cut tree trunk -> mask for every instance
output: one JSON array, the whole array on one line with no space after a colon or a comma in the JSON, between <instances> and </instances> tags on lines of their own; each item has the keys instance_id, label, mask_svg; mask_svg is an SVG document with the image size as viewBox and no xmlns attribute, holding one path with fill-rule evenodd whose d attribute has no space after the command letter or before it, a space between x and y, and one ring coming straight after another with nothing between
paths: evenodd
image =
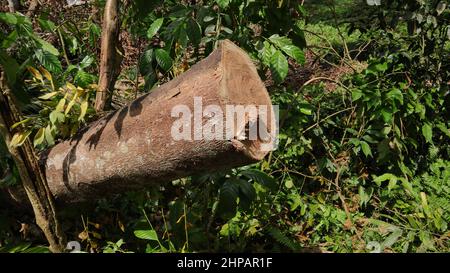
<instances>
[{"instance_id":1,"label":"cut tree trunk","mask_svg":"<svg viewBox=\"0 0 450 273\"><path fill-rule=\"evenodd\" d=\"M171 114L173 107L185 104L193 114L194 97L201 97L204 110L207 105L217 105L225 113L226 105L263 106L268 108L267 126L269 133L273 132L271 125L275 122L274 115L269 96L252 62L245 52L229 41L222 41L219 47L210 56L193 66L190 70L146 95L138 98L125 107L93 123L74 138L57 145L41 157L44 166L49 187L57 201L74 202L99 198L111 193L118 193L127 190L137 190L194 174L230 168L250 164L262 159L268 153L263 144L273 144L273 139L238 140L237 136L247 129L252 120L248 118L240 120L235 134L228 139L220 140L174 140L171 135L172 125L179 117L174 118ZM207 122L207 117L201 117L203 123ZM189 120L195 120L190 115Z\"/></svg>"},{"instance_id":2,"label":"cut tree trunk","mask_svg":"<svg viewBox=\"0 0 450 273\"><path fill-rule=\"evenodd\" d=\"M122 58L118 48L119 42L119 32L120 28L119 23L119 0L106 0L105 9L103 19L101 43L101 49L98 90L96 96L96 102L95 107L97 111L109 110L111 106L112 94L114 86L120 71L120 66Z\"/></svg>"}]
</instances>

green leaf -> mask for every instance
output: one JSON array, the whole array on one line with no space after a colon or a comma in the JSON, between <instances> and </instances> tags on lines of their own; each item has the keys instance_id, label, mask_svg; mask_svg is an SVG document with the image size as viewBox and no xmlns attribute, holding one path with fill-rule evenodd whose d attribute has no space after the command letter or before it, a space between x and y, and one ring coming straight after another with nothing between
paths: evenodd
<instances>
[{"instance_id":1,"label":"green leaf","mask_svg":"<svg viewBox=\"0 0 450 273\"><path fill-rule=\"evenodd\" d=\"M284 184L287 189L292 189L290 188L294 187L294 183L292 179L289 177L290 178L286 178Z\"/></svg>"},{"instance_id":2,"label":"green leaf","mask_svg":"<svg viewBox=\"0 0 450 273\"><path fill-rule=\"evenodd\" d=\"M163 70L168 71L171 69L172 65L172 60L168 52L163 49L156 49L155 52L155 57L158 64Z\"/></svg>"},{"instance_id":3,"label":"green leaf","mask_svg":"<svg viewBox=\"0 0 450 273\"><path fill-rule=\"evenodd\" d=\"M164 21L164 18L159 18L152 23L147 31L147 38L149 39L153 38L155 34L156 34L161 27Z\"/></svg>"},{"instance_id":4,"label":"green leaf","mask_svg":"<svg viewBox=\"0 0 450 273\"><path fill-rule=\"evenodd\" d=\"M254 187L253 184L247 181L240 179L233 179L234 183L238 183L237 184L239 188L240 196L242 196L242 195L249 200L253 201L256 197L256 192Z\"/></svg>"},{"instance_id":5,"label":"green leaf","mask_svg":"<svg viewBox=\"0 0 450 273\"><path fill-rule=\"evenodd\" d=\"M387 96L389 99L396 100L402 104L403 104L403 95L400 89L396 88L393 88L389 93L388 91Z\"/></svg>"},{"instance_id":6,"label":"green leaf","mask_svg":"<svg viewBox=\"0 0 450 273\"><path fill-rule=\"evenodd\" d=\"M431 127L430 123L425 123L422 127L422 133L425 138L425 139L427 143L431 143L432 141L432 135L433 137L432 129L432 125Z\"/></svg>"},{"instance_id":7,"label":"green leaf","mask_svg":"<svg viewBox=\"0 0 450 273\"><path fill-rule=\"evenodd\" d=\"M60 62L56 56L47 51L41 50L43 49L39 49L35 52L35 56L40 63L49 71L53 73L58 73L62 72L62 67Z\"/></svg>"},{"instance_id":8,"label":"green leaf","mask_svg":"<svg viewBox=\"0 0 450 273\"><path fill-rule=\"evenodd\" d=\"M35 37L35 40L40 44L42 49L56 56L60 55L59 54L59 52L53 45L46 41L38 37Z\"/></svg>"},{"instance_id":9,"label":"green leaf","mask_svg":"<svg viewBox=\"0 0 450 273\"><path fill-rule=\"evenodd\" d=\"M41 18L39 18L38 20L41 28L46 31L50 31L53 32L56 28L56 27L55 23L50 20L45 20Z\"/></svg>"},{"instance_id":10,"label":"green leaf","mask_svg":"<svg viewBox=\"0 0 450 273\"><path fill-rule=\"evenodd\" d=\"M93 83L97 82L97 77L87 72L82 69L80 69L75 76L74 81L75 84L83 88L85 88L89 85Z\"/></svg>"},{"instance_id":11,"label":"green leaf","mask_svg":"<svg viewBox=\"0 0 450 273\"><path fill-rule=\"evenodd\" d=\"M272 177L265 173L259 170L255 169L250 169L239 172L241 173L239 174L248 178L273 191L277 191L278 187L276 180Z\"/></svg>"},{"instance_id":12,"label":"green leaf","mask_svg":"<svg viewBox=\"0 0 450 273\"><path fill-rule=\"evenodd\" d=\"M270 60L270 66L269 66L272 73L274 79L277 83L281 83L286 77L288 73L288 63L286 59L283 54L279 51L276 51L272 56Z\"/></svg>"},{"instance_id":13,"label":"green leaf","mask_svg":"<svg viewBox=\"0 0 450 273\"><path fill-rule=\"evenodd\" d=\"M135 230L134 233L135 236L140 239L155 241L158 241L158 236L155 230Z\"/></svg>"},{"instance_id":14,"label":"green leaf","mask_svg":"<svg viewBox=\"0 0 450 273\"><path fill-rule=\"evenodd\" d=\"M362 91L357 89L355 90L353 90L352 93L352 100L355 101L359 100L363 95Z\"/></svg>"},{"instance_id":15,"label":"green leaf","mask_svg":"<svg viewBox=\"0 0 450 273\"><path fill-rule=\"evenodd\" d=\"M395 183L397 182L398 178L394 175L390 173L386 173L380 176L376 177L375 177L373 181L379 186L381 186L381 183L385 181L390 181L390 183L394 182Z\"/></svg>"},{"instance_id":16,"label":"green leaf","mask_svg":"<svg viewBox=\"0 0 450 273\"><path fill-rule=\"evenodd\" d=\"M0 20L8 24L13 25L17 24L18 23L18 19L17 19L16 15L15 15L11 13L5 13L1 12L0 15Z\"/></svg>"},{"instance_id":17,"label":"green leaf","mask_svg":"<svg viewBox=\"0 0 450 273\"><path fill-rule=\"evenodd\" d=\"M305 56L303 51L292 43L292 40L286 37L275 34L270 37L269 36L269 40L286 54L290 57L294 59L297 63L304 64L305 62Z\"/></svg>"},{"instance_id":18,"label":"green leaf","mask_svg":"<svg viewBox=\"0 0 450 273\"><path fill-rule=\"evenodd\" d=\"M237 199L239 195L239 189L236 183L230 180L226 180L220 189L218 206L217 207L217 212L222 218L227 219L234 217L236 213L237 203Z\"/></svg>"},{"instance_id":19,"label":"green leaf","mask_svg":"<svg viewBox=\"0 0 450 273\"><path fill-rule=\"evenodd\" d=\"M49 124L45 129L45 134L44 132L45 138L45 139L47 143L49 146L53 146L55 144L54 139L54 131L50 126Z\"/></svg>"},{"instance_id":20,"label":"green leaf","mask_svg":"<svg viewBox=\"0 0 450 273\"><path fill-rule=\"evenodd\" d=\"M216 0L216 2L220 7L220 8L224 9L228 7L231 1L232 0Z\"/></svg>"},{"instance_id":21,"label":"green leaf","mask_svg":"<svg viewBox=\"0 0 450 273\"><path fill-rule=\"evenodd\" d=\"M307 103L300 103L298 107L299 107L301 113L305 114L306 115L312 115L312 113L314 109L315 108L311 105Z\"/></svg>"},{"instance_id":22,"label":"green leaf","mask_svg":"<svg viewBox=\"0 0 450 273\"><path fill-rule=\"evenodd\" d=\"M364 141L360 141L361 148L363 152L366 157L372 157L372 152L370 147L368 143Z\"/></svg>"},{"instance_id":23,"label":"green leaf","mask_svg":"<svg viewBox=\"0 0 450 273\"><path fill-rule=\"evenodd\" d=\"M56 111L52 111L49 116L50 122L54 125L64 122L65 117L64 114L60 112L55 110Z\"/></svg>"},{"instance_id":24,"label":"green leaf","mask_svg":"<svg viewBox=\"0 0 450 273\"><path fill-rule=\"evenodd\" d=\"M196 45L200 43L202 35L202 32L201 27L197 21L192 18L188 18L190 19L187 22L187 34L191 42Z\"/></svg>"},{"instance_id":25,"label":"green leaf","mask_svg":"<svg viewBox=\"0 0 450 273\"><path fill-rule=\"evenodd\" d=\"M140 73L143 75L147 74L152 71L153 71L152 63L153 59L153 49L149 49L144 52L143 53L140 59L139 66Z\"/></svg>"},{"instance_id":26,"label":"green leaf","mask_svg":"<svg viewBox=\"0 0 450 273\"><path fill-rule=\"evenodd\" d=\"M84 69L88 67L94 62L94 58L88 55L84 57L82 61L81 61L79 65L81 69Z\"/></svg>"},{"instance_id":27,"label":"green leaf","mask_svg":"<svg viewBox=\"0 0 450 273\"><path fill-rule=\"evenodd\" d=\"M11 86L15 84L17 77L17 73L19 73L19 65L15 59L11 57L5 52L1 50L0 51L0 63L5 72L6 76L8 82Z\"/></svg>"},{"instance_id":28,"label":"green leaf","mask_svg":"<svg viewBox=\"0 0 450 273\"><path fill-rule=\"evenodd\" d=\"M261 60L266 66L270 66L270 62L275 52L277 51L275 47L268 42L266 40L264 43L264 46L261 52Z\"/></svg>"},{"instance_id":29,"label":"green leaf","mask_svg":"<svg viewBox=\"0 0 450 273\"><path fill-rule=\"evenodd\" d=\"M380 110L383 120L385 123L389 123L392 119L393 115L391 110L385 107Z\"/></svg>"}]
</instances>

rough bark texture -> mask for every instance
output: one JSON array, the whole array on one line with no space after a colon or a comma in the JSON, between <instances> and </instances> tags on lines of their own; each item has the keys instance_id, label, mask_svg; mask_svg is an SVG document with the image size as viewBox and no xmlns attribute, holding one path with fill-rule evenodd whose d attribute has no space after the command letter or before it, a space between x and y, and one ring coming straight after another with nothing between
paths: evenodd
<instances>
[{"instance_id":1,"label":"rough bark texture","mask_svg":"<svg viewBox=\"0 0 450 273\"><path fill-rule=\"evenodd\" d=\"M49 247L52 252L63 252L65 248L65 238L58 220L54 203L53 197L47 184L45 175L39 164L32 143L28 138L21 147L13 147L9 144L12 138L12 134L9 129L12 125L21 120L21 115L18 109L12 95L3 72L0 79L0 133L8 147L9 152L15 163L19 171L21 181L34 212L37 224L43 232L49 243Z\"/></svg>"},{"instance_id":2,"label":"rough bark texture","mask_svg":"<svg viewBox=\"0 0 450 273\"><path fill-rule=\"evenodd\" d=\"M98 89L96 96L96 102L95 107L97 111L108 110L111 105L112 93L114 89L114 86L120 71L120 65L122 57L119 53L118 46L119 32L120 28L119 23L119 0L107 0L105 6L103 21L101 43L100 69Z\"/></svg>"},{"instance_id":3,"label":"rough bark texture","mask_svg":"<svg viewBox=\"0 0 450 273\"><path fill-rule=\"evenodd\" d=\"M262 139L240 141L234 138L226 140L175 141L171 136L171 127L176 118L171 117L172 108L177 105L187 105L193 113L194 96L202 97L204 106L214 104L224 109L226 104L241 105L268 105L270 122L274 120L269 96L252 62L246 53L229 41L223 41L218 48L207 58L193 66L190 70L146 95L138 98L129 105L111 114L92 124L72 140L58 144L42 157L42 161L45 165L48 184L56 199L65 202L73 202L101 197L107 194L142 188L204 171L211 171L245 165L260 160L268 153L261 149ZM244 130L250 121L244 120L238 127L238 132Z\"/></svg>"}]
</instances>

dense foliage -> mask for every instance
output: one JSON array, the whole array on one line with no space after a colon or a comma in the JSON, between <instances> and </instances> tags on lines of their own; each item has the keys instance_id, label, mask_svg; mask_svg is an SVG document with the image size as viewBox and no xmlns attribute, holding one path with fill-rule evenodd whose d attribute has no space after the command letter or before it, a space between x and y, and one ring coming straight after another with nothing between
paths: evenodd
<instances>
[{"instance_id":1,"label":"dense foliage","mask_svg":"<svg viewBox=\"0 0 450 273\"><path fill-rule=\"evenodd\" d=\"M126 65L120 78L136 83L118 96L128 98L130 92L150 92L153 87L179 75L213 50L220 39L230 39L246 50L255 62L268 87L273 103L280 106L280 147L259 164L219 173L208 173L173 181L156 190L128 193L80 208L64 210L64 224L70 241L81 241L84 251L107 252L287 251L380 252L438 252L450 250L450 120L450 9L447 1L430 0L366 1L286 1L251 0L153 1L151 6L144 0L127 2L122 7L122 28L139 49L134 65ZM37 148L44 149L74 134L85 122L95 118L91 105L97 79L95 75L100 31L97 15L75 22L44 12L34 21L18 13L0 13L1 28L0 63L27 117L16 127L21 129L14 137L13 145L20 145L29 136ZM44 251L38 239L30 235L20 240L14 215L0 211L0 251ZM2 142L0 146L0 187L10 187L20 183L15 167ZM54 37L52 44L43 37ZM93 5L102 9L102 1Z\"/></svg>"}]
</instances>

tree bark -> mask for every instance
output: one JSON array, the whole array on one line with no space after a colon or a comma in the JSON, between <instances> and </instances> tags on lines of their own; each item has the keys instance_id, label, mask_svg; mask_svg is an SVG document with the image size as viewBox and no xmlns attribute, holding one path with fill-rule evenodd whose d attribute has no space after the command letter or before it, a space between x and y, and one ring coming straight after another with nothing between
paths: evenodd
<instances>
[{"instance_id":1,"label":"tree bark","mask_svg":"<svg viewBox=\"0 0 450 273\"><path fill-rule=\"evenodd\" d=\"M118 50L120 26L119 25L119 0L107 0L106 2L103 20L101 43L101 49L99 79L98 90L96 96L96 100L95 107L97 111L109 110L111 108L112 94L114 86L120 71L120 66L122 59L122 57Z\"/></svg>"},{"instance_id":2,"label":"tree bark","mask_svg":"<svg viewBox=\"0 0 450 273\"><path fill-rule=\"evenodd\" d=\"M8 5L10 13L11 12L15 12L19 10L20 6L20 1L18 0L8 0Z\"/></svg>"},{"instance_id":3,"label":"tree bark","mask_svg":"<svg viewBox=\"0 0 450 273\"><path fill-rule=\"evenodd\" d=\"M5 142L18 170L23 187L34 211L36 222L43 232L49 243L49 249L53 252L63 252L65 248L65 238L58 220L52 194L47 184L45 175L38 161L31 141L28 139L19 147L13 147L9 144L12 138L12 134L9 129L14 124L21 120L21 114L17 108L4 74L2 71L0 79L0 135L4 138Z\"/></svg>"},{"instance_id":4,"label":"tree bark","mask_svg":"<svg viewBox=\"0 0 450 273\"><path fill-rule=\"evenodd\" d=\"M99 120L82 131L74 138L57 145L40 158L44 166L49 187L58 202L74 202L99 198L111 193L118 193L127 190L137 190L197 173L208 172L245 165L262 159L269 152L261 145L273 143L274 139L239 140L237 136L243 133L254 120L247 117L236 124L236 133L229 138L222 140L174 140L171 136L172 125L177 118L172 117L172 108L178 105L186 105L194 113L194 97L201 97L204 107L213 104L219 106L225 114L226 105L245 105L266 106L268 110L267 125L269 132L273 132L271 125L275 122L270 99L253 63L243 50L228 41L224 41L210 56L193 66L190 70L146 95L138 98L125 107ZM207 117L201 117L202 125L207 121ZM192 122L195 117L188 117Z\"/></svg>"}]
</instances>

